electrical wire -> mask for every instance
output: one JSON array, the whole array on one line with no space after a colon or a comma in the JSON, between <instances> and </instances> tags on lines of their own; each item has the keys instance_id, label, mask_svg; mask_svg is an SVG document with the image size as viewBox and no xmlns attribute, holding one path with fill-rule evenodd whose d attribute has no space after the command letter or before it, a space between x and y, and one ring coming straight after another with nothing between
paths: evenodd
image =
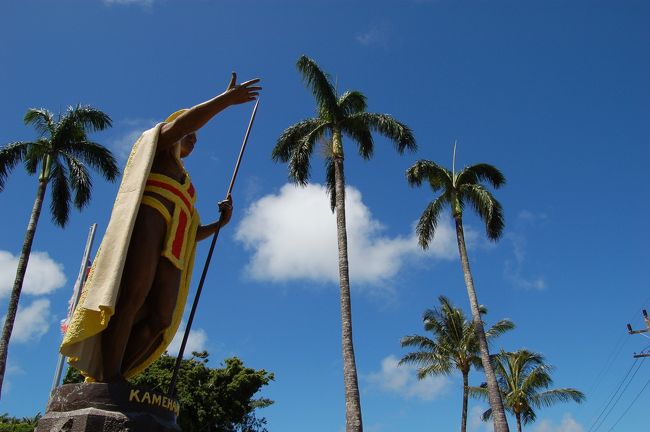
<instances>
[{"instance_id":1,"label":"electrical wire","mask_svg":"<svg viewBox=\"0 0 650 432\"><path fill-rule=\"evenodd\" d=\"M593 430L596 432L604 422L609 415L616 406L627 389L631 383L634 377L638 372L645 359L644 357L638 364L636 369L625 386L620 393L614 403L609 409L605 415L602 419L599 425Z\"/></svg>"},{"instance_id":2,"label":"electrical wire","mask_svg":"<svg viewBox=\"0 0 650 432\"><path fill-rule=\"evenodd\" d=\"M598 373L590 390L589 393L594 393L598 388L618 357L626 342L625 337L628 336L627 331L626 333L622 333L619 339L610 353L607 358L604 365ZM629 323L637 317L638 313L642 311L642 308L635 308L634 312L628 320ZM650 300L650 296L649 296L640 304L645 304ZM642 335L650 339L650 336L643 334Z\"/></svg>"},{"instance_id":3,"label":"electrical wire","mask_svg":"<svg viewBox=\"0 0 650 432\"><path fill-rule=\"evenodd\" d=\"M638 358L634 360L634 361L621 381L618 386L605 405L601 410L599 414L590 427L587 432L592 432L595 426L599 421L599 420L605 412L624 383L634 367L638 362Z\"/></svg>"},{"instance_id":4,"label":"electrical wire","mask_svg":"<svg viewBox=\"0 0 650 432\"><path fill-rule=\"evenodd\" d=\"M610 428L607 432L610 432L614 430L614 428L627 413L638 399L643 392L650 383L650 380L646 382L646 383L643 387L635 397L626 409L622 414Z\"/></svg>"},{"instance_id":5,"label":"electrical wire","mask_svg":"<svg viewBox=\"0 0 650 432\"><path fill-rule=\"evenodd\" d=\"M598 374L589 392L590 393L594 393L602 382L604 377L606 376L614 362L618 357L625 343L626 339L627 333L622 333L618 341L615 345L613 349L610 353L605 363ZM629 339L626 340L629 341Z\"/></svg>"}]
</instances>

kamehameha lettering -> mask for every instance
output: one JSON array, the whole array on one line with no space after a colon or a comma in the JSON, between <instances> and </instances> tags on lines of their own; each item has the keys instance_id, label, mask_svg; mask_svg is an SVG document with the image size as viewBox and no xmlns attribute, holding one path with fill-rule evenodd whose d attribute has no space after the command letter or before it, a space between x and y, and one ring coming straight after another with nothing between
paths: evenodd
<instances>
[{"instance_id":1,"label":"kamehameha lettering","mask_svg":"<svg viewBox=\"0 0 650 432\"><path fill-rule=\"evenodd\" d=\"M175 413L178 417L180 410L180 404L176 401L160 394L147 391L143 391L138 389L130 389L129 402L134 402L152 405L161 407Z\"/></svg>"}]
</instances>

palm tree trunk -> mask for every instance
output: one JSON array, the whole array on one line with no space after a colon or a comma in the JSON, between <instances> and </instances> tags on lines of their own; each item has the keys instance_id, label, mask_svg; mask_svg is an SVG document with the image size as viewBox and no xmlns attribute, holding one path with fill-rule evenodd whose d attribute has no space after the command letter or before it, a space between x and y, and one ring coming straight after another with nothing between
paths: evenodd
<instances>
[{"instance_id":1,"label":"palm tree trunk","mask_svg":"<svg viewBox=\"0 0 650 432\"><path fill-rule=\"evenodd\" d=\"M521 415L520 413L516 413L517 428L518 432L522 432Z\"/></svg>"},{"instance_id":2,"label":"palm tree trunk","mask_svg":"<svg viewBox=\"0 0 650 432\"><path fill-rule=\"evenodd\" d=\"M462 371L463 379L463 394L462 411L461 432L466 432L467 422L468 398L468 392L469 388L468 383L468 371Z\"/></svg>"},{"instance_id":3,"label":"palm tree trunk","mask_svg":"<svg viewBox=\"0 0 650 432\"><path fill-rule=\"evenodd\" d=\"M41 211L44 197L47 185L47 180L40 180L35 201L25 236L23 245L17 268L16 276L9 302L5 321L0 342L0 394L1 392L5 374L8 352L9 341L11 336L16 315L20 296L29 259L36 228Z\"/></svg>"},{"instance_id":4,"label":"palm tree trunk","mask_svg":"<svg viewBox=\"0 0 650 432\"><path fill-rule=\"evenodd\" d=\"M335 201L339 261L340 293L342 333L343 368L344 378L346 413L346 432L362 432L362 417L356 365L353 343L352 328L352 318L348 263L347 236L345 210L345 185L343 165L343 158L334 156L334 160L336 203Z\"/></svg>"},{"instance_id":5,"label":"palm tree trunk","mask_svg":"<svg viewBox=\"0 0 650 432\"><path fill-rule=\"evenodd\" d=\"M506 416L493 367L491 361L482 320L480 315L478 302L471 273L466 249L461 214L454 215L458 245L464 277L467 289L476 332L479 342L482 363L485 373L487 382L489 403L492 410L494 427L495 432L509 432Z\"/></svg>"}]
</instances>

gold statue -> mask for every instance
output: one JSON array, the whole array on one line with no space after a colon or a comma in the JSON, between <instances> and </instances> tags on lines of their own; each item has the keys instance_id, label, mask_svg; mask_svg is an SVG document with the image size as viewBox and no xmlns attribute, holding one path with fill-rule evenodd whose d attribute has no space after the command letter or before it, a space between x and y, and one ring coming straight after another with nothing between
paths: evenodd
<instances>
[{"instance_id":1,"label":"gold statue","mask_svg":"<svg viewBox=\"0 0 650 432\"><path fill-rule=\"evenodd\" d=\"M230 196L219 203L220 219L208 225L201 225L195 206L196 193L181 160L192 152L196 142L196 132L221 111L230 106L255 100L261 88L256 78L237 85L234 72L227 89L221 94L191 108L175 112L166 121L143 133L133 147L124 171L109 223L61 347L61 353L69 357L69 363L81 371L89 381L118 382L137 374L158 358L168 346L178 329L186 300L192 271L196 242L205 239L230 220L232 213L232 200Z\"/></svg>"}]
</instances>

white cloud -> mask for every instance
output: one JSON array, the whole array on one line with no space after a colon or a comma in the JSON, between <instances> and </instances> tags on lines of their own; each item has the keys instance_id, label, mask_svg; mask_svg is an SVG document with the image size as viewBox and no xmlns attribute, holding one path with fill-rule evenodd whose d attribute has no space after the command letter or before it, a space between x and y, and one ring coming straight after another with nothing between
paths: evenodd
<instances>
[{"instance_id":1,"label":"white cloud","mask_svg":"<svg viewBox=\"0 0 650 432\"><path fill-rule=\"evenodd\" d=\"M207 340L208 340L207 333L202 329L192 329L189 334L184 353L184 358L191 357L191 353L195 351L200 352L206 350ZM174 357L178 355L186 327L186 323L182 322L174 338L167 349L168 354Z\"/></svg>"},{"instance_id":2,"label":"white cloud","mask_svg":"<svg viewBox=\"0 0 650 432\"><path fill-rule=\"evenodd\" d=\"M388 31L386 26L373 26L368 30L355 36L355 40L362 45L366 46L375 45L380 45L385 46L388 41Z\"/></svg>"},{"instance_id":3,"label":"white cloud","mask_svg":"<svg viewBox=\"0 0 650 432\"><path fill-rule=\"evenodd\" d=\"M491 421L485 423L482 419L482 414L486 411L488 407L480 406L472 406L468 413L468 430L471 432L484 432L493 431L493 426Z\"/></svg>"},{"instance_id":4,"label":"white cloud","mask_svg":"<svg viewBox=\"0 0 650 432\"><path fill-rule=\"evenodd\" d=\"M508 260L505 262L504 273L505 278L510 281L513 286L528 290L545 290L547 286L545 279L541 276L530 276L524 275L527 247L527 240L524 231L525 226L529 225L533 225L542 220L546 219L546 215L533 213L527 210L524 210L519 213L516 225L514 230L506 235L512 246L514 260Z\"/></svg>"},{"instance_id":5,"label":"white cloud","mask_svg":"<svg viewBox=\"0 0 650 432\"><path fill-rule=\"evenodd\" d=\"M155 0L103 0L104 3L108 5L138 5L146 7L149 7L153 5L154 1Z\"/></svg>"},{"instance_id":6,"label":"white cloud","mask_svg":"<svg viewBox=\"0 0 650 432\"><path fill-rule=\"evenodd\" d=\"M555 424L555 423L549 420L545 419L538 423L533 430L533 432L584 432L584 427L574 419L570 413L566 413L559 424Z\"/></svg>"},{"instance_id":7,"label":"white cloud","mask_svg":"<svg viewBox=\"0 0 650 432\"><path fill-rule=\"evenodd\" d=\"M538 222L547 219L547 215L544 213L535 213L525 209L521 210L517 216L519 220L532 223Z\"/></svg>"},{"instance_id":8,"label":"white cloud","mask_svg":"<svg viewBox=\"0 0 650 432\"><path fill-rule=\"evenodd\" d=\"M283 186L277 195L267 195L250 205L236 231L235 238L253 253L246 272L254 279L275 281L302 280L338 283L338 253L335 215L331 212L329 198L324 187L315 183L302 187L288 184ZM382 235L384 226L373 217L369 209L363 204L361 194L356 188L348 186L346 190L346 215L350 277L354 283L378 284L396 275L408 258L431 257L441 259L454 259L457 255L454 232L448 224L439 224L436 236L429 250L424 253L417 244L417 239L413 229L410 235L391 238Z\"/></svg>"},{"instance_id":9,"label":"white cloud","mask_svg":"<svg viewBox=\"0 0 650 432\"><path fill-rule=\"evenodd\" d=\"M50 301L46 299L37 299L26 307L19 306L12 333L12 341L17 342L26 342L38 339L48 331L51 320L50 305Z\"/></svg>"},{"instance_id":10,"label":"white cloud","mask_svg":"<svg viewBox=\"0 0 650 432\"><path fill-rule=\"evenodd\" d=\"M380 371L368 375L367 380L373 387L377 387L385 391L395 393L407 398L416 398L427 401L431 400L444 393L450 384L450 380L447 376L427 377L422 380L417 380L417 367L410 365L405 365L399 366L399 360L393 355L389 355L382 360Z\"/></svg>"},{"instance_id":11,"label":"white cloud","mask_svg":"<svg viewBox=\"0 0 650 432\"><path fill-rule=\"evenodd\" d=\"M58 263L49 257L48 253L44 252L31 252L23 284L22 293L33 295L40 295L47 294L65 285L66 279L63 269L63 265ZM18 256L13 256L10 252L0 250L0 298L8 296L13 288L16 272L18 265Z\"/></svg>"},{"instance_id":12,"label":"white cloud","mask_svg":"<svg viewBox=\"0 0 650 432\"><path fill-rule=\"evenodd\" d=\"M396 40L394 30L392 24L388 21L382 21L371 23L366 27L366 30L355 34L354 39L359 44L368 47L379 47L385 49L389 49L397 39L399 43L399 36ZM409 2L413 0L405 0Z\"/></svg>"},{"instance_id":13,"label":"white cloud","mask_svg":"<svg viewBox=\"0 0 650 432\"><path fill-rule=\"evenodd\" d=\"M535 290L542 291L546 289L547 285L545 279L539 276L535 277L523 277L521 265L517 262L513 263L510 261L506 261L505 265L504 274L507 280L508 280L516 287L527 290Z\"/></svg>"},{"instance_id":14,"label":"white cloud","mask_svg":"<svg viewBox=\"0 0 650 432\"><path fill-rule=\"evenodd\" d=\"M6 374L7 376L12 375L26 375L27 373L22 367L17 365L9 364L6 370Z\"/></svg>"}]
</instances>

